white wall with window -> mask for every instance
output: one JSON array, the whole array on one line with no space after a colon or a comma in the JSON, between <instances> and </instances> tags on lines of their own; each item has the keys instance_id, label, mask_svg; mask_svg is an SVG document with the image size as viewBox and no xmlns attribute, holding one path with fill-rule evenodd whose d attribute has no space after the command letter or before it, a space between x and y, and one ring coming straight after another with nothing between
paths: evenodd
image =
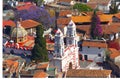
<instances>
[{"instance_id":1,"label":"white wall with window","mask_svg":"<svg viewBox=\"0 0 120 79\"><path fill-rule=\"evenodd\" d=\"M91 60L97 62L103 62L105 54L105 48L95 47L82 47L82 51L80 51L80 54L82 54L83 60Z\"/></svg>"}]
</instances>

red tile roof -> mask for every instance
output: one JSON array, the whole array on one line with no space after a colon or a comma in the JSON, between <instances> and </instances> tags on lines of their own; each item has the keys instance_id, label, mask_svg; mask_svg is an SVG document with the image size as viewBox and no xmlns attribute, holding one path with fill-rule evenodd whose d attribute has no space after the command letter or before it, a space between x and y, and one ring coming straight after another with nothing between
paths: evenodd
<instances>
[{"instance_id":1,"label":"red tile roof","mask_svg":"<svg viewBox=\"0 0 120 79\"><path fill-rule=\"evenodd\" d=\"M64 11L60 11L59 16L60 17L65 16L72 13L70 10L62 10Z\"/></svg>"},{"instance_id":2,"label":"red tile roof","mask_svg":"<svg viewBox=\"0 0 120 79\"><path fill-rule=\"evenodd\" d=\"M23 20L25 21L21 21L21 26L25 28L32 28L37 26L41 24L40 23L33 20Z\"/></svg>"},{"instance_id":3,"label":"red tile roof","mask_svg":"<svg viewBox=\"0 0 120 79\"><path fill-rule=\"evenodd\" d=\"M110 57L110 58L114 59L115 57L120 56L120 51L117 50L113 48L109 48L110 52L111 52Z\"/></svg>"},{"instance_id":4,"label":"red tile roof","mask_svg":"<svg viewBox=\"0 0 120 79\"><path fill-rule=\"evenodd\" d=\"M83 46L89 47L87 46L92 47L97 47L106 48L107 46L108 45L104 42L96 41L83 41L82 47Z\"/></svg>"},{"instance_id":5,"label":"red tile roof","mask_svg":"<svg viewBox=\"0 0 120 79\"><path fill-rule=\"evenodd\" d=\"M41 24L40 23L33 20L32 20L28 19L30 20L25 20L20 22L22 27L26 29L28 28L32 28L37 26ZM15 22L10 20L6 21L4 19L3 24L3 26L8 26L6 25L14 27L16 26Z\"/></svg>"},{"instance_id":6,"label":"red tile roof","mask_svg":"<svg viewBox=\"0 0 120 79\"><path fill-rule=\"evenodd\" d=\"M69 78L105 78L109 76L110 74L111 76L111 70L95 70L81 69L76 69L78 70L74 69L71 69L67 71L66 77Z\"/></svg>"},{"instance_id":7,"label":"red tile roof","mask_svg":"<svg viewBox=\"0 0 120 79\"><path fill-rule=\"evenodd\" d=\"M15 61L13 61L9 59L5 60L4 59L3 63L6 64L7 68L9 68L9 72L13 72L11 73L18 71L18 67L19 63Z\"/></svg>"},{"instance_id":8,"label":"red tile roof","mask_svg":"<svg viewBox=\"0 0 120 79\"><path fill-rule=\"evenodd\" d=\"M100 4L105 5L109 5L107 4L111 1L109 0L91 0L86 4L98 4L96 5Z\"/></svg>"},{"instance_id":9,"label":"red tile roof","mask_svg":"<svg viewBox=\"0 0 120 79\"><path fill-rule=\"evenodd\" d=\"M88 16L90 15L86 16L73 16L70 18L74 21L72 22L79 23L91 22L91 17L93 16ZM101 22L108 22L112 20L112 16L114 15L109 15L101 14L103 15L98 15L100 19Z\"/></svg>"},{"instance_id":10,"label":"red tile roof","mask_svg":"<svg viewBox=\"0 0 120 79\"><path fill-rule=\"evenodd\" d=\"M105 24L107 25L101 25L102 29L104 34L109 34L118 33L120 28L120 25L119 27L120 23L113 23L109 25ZM78 25L76 28L80 30L82 30L86 32L86 34L90 35L88 34L90 34L90 29L91 25Z\"/></svg>"},{"instance_id":11,"label":"red tile roof","mask_svg":"<svg viewBox=\"0 0 120 79\"><path fill-rule=\"evenodd\" d=\"M57 20L57 24L60 25L67 25L71 20L71 18L58 18Z\"/></svg>"},{"instance_id":12,"label":"red tile roof","mask_svg":"<svg viewBox=\"0 0 120 79\"><path fill-rule=\"evenodd\" d=\"M46 78L47 77L47 73L46 73L42 71L36 71L34 75L33 74L33 78Z\"/></svg>"},{"instance_id":13,"label":"red tile roof","mask_svg":"<svg viewBox=\"0 0 120 79\"><path fill-rule=\"evenodd\" d=\"M3 23L3 27L6 26L10 26L15 27L17 25L13 22L15 21L9 20L4 20Z\"/></svg>"},{"instance_id":14,"label":"red tile roof","mask_svg":"<svg viewBox=\"0 0 120 79\"><path fill-rule=\"evenodd\" d=\"M36 65L38 66L35 68L40 69L46 69L47 68L49 64L47 63L43 64Z\"/></svg>"}]
</instances>

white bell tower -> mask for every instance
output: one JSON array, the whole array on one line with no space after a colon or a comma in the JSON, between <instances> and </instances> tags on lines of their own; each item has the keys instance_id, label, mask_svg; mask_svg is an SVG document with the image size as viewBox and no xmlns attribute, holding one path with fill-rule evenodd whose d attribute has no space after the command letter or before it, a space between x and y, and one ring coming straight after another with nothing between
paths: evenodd
<instances>
[{"instance_id":1,"label":"white bell tower","mask_svg":"<svg viewBox=\"0 0 120 79\"><path fill-rule=\"evenodd\" d=\"M72 45L77 45L77 39L75 39L76 37L76 27L73 21L71 20L68 25L67 28L66 38L67 46Z\"/></svg>"},{"instance_id":2,"label":"white bell tower","mask_svg":"<svg viewBox=\"0 0 120 79\"><path fill-rule=\"evenodd\" d=\"M55 35L55 56L58 58L62 58L62 57L64 53L64 43L63 34L60 29L58 29Z\"/></svg>"}]
</instances>

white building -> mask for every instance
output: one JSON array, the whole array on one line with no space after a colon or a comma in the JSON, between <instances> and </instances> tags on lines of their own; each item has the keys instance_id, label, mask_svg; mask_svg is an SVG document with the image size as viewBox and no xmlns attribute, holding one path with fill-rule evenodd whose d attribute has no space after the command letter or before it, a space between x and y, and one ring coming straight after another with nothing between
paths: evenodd
<instances>
[{"instance_id":1,"label":"white building","mask_svg":"<svg viewBox=\"0 0 120 79\"><path fill-rule=\"evenodd\" d=\"M77 45L78 41L77 38L78 38L76 34L76 27L72 20L71 20L67 27L67 32L65 37L64 36L60 29L58 29L55 35L55 47L54 51L55 51L53 59L51 61L52 65L56 67L58 71L59 72L63 72L68 70L69 69L74 69L79 68L79 62L78 53L79 55L78 50L78 43ZM66 43L64 40L64 39L65 38L66 38Z\"/></svg>"},{"instance_id":2,"label":"white building","mask_svg":"<svg viewBox=\"0 0 120 79\"><path fill-rule=\"evenodd\" d=\"M54 0L44 0L44 4L48 4L49 3L54 2Z\"/></svg>"},{"instance_id":3,"label":"white building","mask_svg":"<svg viewBox=\"0 0 120 79\"><path fill-rule=\"evenodd\" d=\"M87 4L91 6L92 8L94 4L94 9L97 8L99 10L103 11L105 13L109 13L109 7L111 4L111 0L90 0Z\"/></svg>"},{"instance_id":4,"label":"white building","mask_svg":"<svg viewBox=\"0 0 120 79\"><path fill-rule=\"evenodd\" d=\"M93 41L89 40L87 41L86 39L84 42L83 40L82 46L80 48L80 55L81 55L80 59L83 60L97 62L102 63L104 61L105 57L105 49L107 48L107 44L103 41Z\"/></svg>"}]
</instances>

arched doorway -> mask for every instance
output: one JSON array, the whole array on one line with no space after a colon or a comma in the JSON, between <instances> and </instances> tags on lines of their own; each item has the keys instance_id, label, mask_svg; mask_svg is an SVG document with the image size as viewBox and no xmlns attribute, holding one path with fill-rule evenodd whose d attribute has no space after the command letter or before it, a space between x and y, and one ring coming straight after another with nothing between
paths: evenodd
<instances>
[{"instance_id":1,"label":"arched doorway","mask_svg":"<svg viewBox=\"0 0 120 79\"><path fill-rule=\"evenodd\" d=\"M79 54L79 60L82 60L83 58L81 54Z\"/></svg>"},{"instance_id":2,"label":"arched doorway","mask_svg":"<svg viewBox=\"0 0 120 79\"><path fill-rule=\"evenodd\" d=\"M69 69L72 69L72 62L70 62L69 65Z\"/></svg>"}]
</instances>

